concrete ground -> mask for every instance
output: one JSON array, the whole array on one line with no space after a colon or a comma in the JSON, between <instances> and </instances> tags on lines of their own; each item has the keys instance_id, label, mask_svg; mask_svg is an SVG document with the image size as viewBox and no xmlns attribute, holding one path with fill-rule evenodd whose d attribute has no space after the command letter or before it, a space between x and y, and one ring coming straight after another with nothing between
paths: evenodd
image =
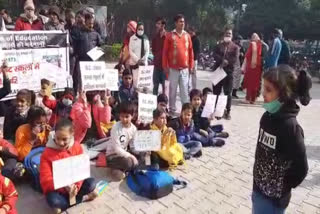
<instances>
[{"instance_id":1,"label":"concrete ground","mask_svg":"<svg viewBox=\"0 0 320 214\"><path fill-rule=\"evenodd\" d=\"M259 120L264 111L261 107L261 101L256 105L245 105L236 100L233 105L231 121L221 121L231 136L223 148L203 148L203 156L198 159L192 159L185 165L172 172L173 175L189 182L187 188L174 192L166 197L153 201L137 196L128 189L125 181L117 183L110 183L105 193L95 201L78 205L68 210L68 214L100 214L113 213L117 214L144 213L148 214L157 213L173 214L186 213L221 213L246 214L251 212L252 171L254 160L254 155L258 133ZM309 173L303 184L293 191L293 196L287 213L320 214L320 134L319 130L320 118L320 85L316 82L312 91L313 99L310 105L301 109L298 119L305 131L305 142L307 150L309 166ZM17 206L20 214L51 214L42 195L34 192L27 184L17 186L19 194L19 200ZM210 85L208 72L199 72L199 89ZM92 174L95 178L108 180L105 169L98 169L92 166Z\"/></svg>"}]
</instances>

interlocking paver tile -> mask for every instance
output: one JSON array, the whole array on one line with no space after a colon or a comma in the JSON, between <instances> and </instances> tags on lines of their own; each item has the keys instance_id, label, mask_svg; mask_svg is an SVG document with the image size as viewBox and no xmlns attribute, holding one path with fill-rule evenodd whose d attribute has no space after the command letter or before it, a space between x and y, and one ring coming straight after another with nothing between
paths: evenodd
<instances>
[{"instance_id":1,"label":"interlocking paver tile","mask_svg":"<svg viewBox=\"0 0 320 214\"><path fill-rule=\"evenodd\" d=\"M222 213L247 214L251 213L252 173L259 122L264 110L258 106L250 107L235 101L232 112L232 121L219 120L215 123L223 123L225 130L230 133L230 137L226 141L226 145L221 148L204 148L202 158L187 161L186 165L178 167L175 171L171 172L174 176L188 181L187 188L176 191L166 197L153 201L137 196L129 190L124 181L119 183L111 183L103 195L98 200L73 207L68 210L68 214L104 214L113 213L120 214L124 213L149 214L157 213L170 214L184 214L188 213L195 214L207 213L211 214ZM308 107L302 108L298 119L305 131L305 140L308 157L309 169L309 174L303 184L293 191L291 203L287 210L288 214L300 213L311 214L320 214L320 135L319 131L320 111L320 94L313 94L314 98ZM17 205L20 214L51 214L50 210L46 204L45 199L41 194L36 193L26 185L19 185L18 190L20 197ZM92 176L102 179L107 179L105 169L97 169L92 167ZM205 80L201 71L198 78ZM315 84L314 87L320 88L319 84ZM211 86L207 80L208 84L201 87Z\"/></svg>"}]
</instances>

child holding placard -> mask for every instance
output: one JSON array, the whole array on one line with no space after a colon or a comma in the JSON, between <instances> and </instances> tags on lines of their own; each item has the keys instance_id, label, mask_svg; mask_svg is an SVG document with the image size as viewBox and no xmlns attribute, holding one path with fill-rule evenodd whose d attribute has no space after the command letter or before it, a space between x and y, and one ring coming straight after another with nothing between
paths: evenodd
<instances>
[{"instance_id":1,"label":"child holding placard","mask_svg":"<svg viewBox=\"0 0 320 214\"><path fill-rule=\"evenodd\" d=\"M15 141L15 137L16 131L18 127L26 123L27 123L27 116L30 106L34 103L35 97L35 96L34 92L26 89L21 89L17 94L15 104L12 108L8 109L5 116L3 129L4 139L9 140L7 141L13 142Z\"/></svg>"},{"instance_id":2,"label":"child holding placard","mask_svg":"<svg viewBox=\"0 0 320 214\"><path fill-rule=\"evenodd\" d=\"M55 128L55 132L51 132L50 135L49 140L43 153L41 157L40 168L40 181L43 192L46 196L47 201L50 207L53 208L56 213L60 213L64 211L70 207L69 199L75 197L76 201L75 200L76 204L82 203L82 202L94 200L98 195L96 188L96 183L94 178L89 178L83 181L80 181L69 186L55 190L53 177L52 164L55 161L66 158L83 154L82 148L79 142L75 142L74 135L74 130L73 125L71 121L66 119L61 119L57 124Z\"/></svg>"},{"instance_id":3,"label":"child holding placard","mask_svg":"<svg viewBox=\"0 0 320 214\"><path fill-rule=\"evenodd\" d=\"M61 99L57 100L52 100L50 99L51 95L51 91L47 90L46 94L43 98L43 102L46 107L52 110L52 115L49 122L49 125L54 128L55 124L62 118L68 119L70 116L70 114L72 107L74 99L74 95L73 90L72 88L65 88Z\"/></svg>"},{"instance_id":4,"label":"child holding placard","mask_svg":"<svg viewBox=\"0 0 320 214\"><path fill-rule=\"evenodd\" d=\"M119 89L119 95L120 103L127 102L132 102L138 100L138 95L135 88L133 86L133 75L131 70L129 69L125 69L122 76L122 84Z\"/></svg>"},{"instance_id":5,"label":"child holding placard","mask_svg":"<svg viewBox=\"0 0 320 214\"><path fill-rule=\"evenodd\" d=\"M32 106L29 110L27 118L28 123L21 126L17 129L16 134L16 139L15 146L17 150L18 154L18 160L23 161L25 157L29 154L32 149L36 147L43 146L47 143L48 137L51 127L47 124L47 120L45 111L40 107L36 106Z\"/></svg>"},{"instance_id":6,"label":"child holding placard","mask_svg":"<svg viewBox=\"0 0 320 214\"><path fill-rule=\"evenodd\" d=\"M197 139L195 135L195 128L194 123L192 119L192 114L193 108L191 104L189 103L185 103L182 107L181 113L180 117L175 119L170 122L170 127L172 127L176 132L178 143L180 143L183 147L186 159L190 158L190 156L195 157L200 157L202 154L202 142Z\"/></svg>"},{"instance_id":7,"label":"child holding placard","mask_svg":"<svg viewBox=\"0 0 320 214\"><path fill-rule=\"evenodd\" d=\"M125 172L131 170L138 165L138 161L135 156L128 152L133 146L133 142L135 134L137 130L135 126L132 122L134 111L134 106L130 103L121 103L119 108L120 114L120 121L115 124L112 128L111 133L111 138L106 150L107 167L109 168L108 170L111 175L112 179L118 181L122 180L125 176Z\"/></svg>"},{"instance_id":8,"label":"child holding placard","mask_svg":"<svg viewBox=\"0 0 320 214\"><path fill-rule=\"evenodd\" d=\"M200 134L212 140L213 144L216 146L221 146L225 144L225 142L221 139L217 139L220 138L228 138L229 134L225 132L217 132L213 131L210 127L210 120L213 120L214 117L208 118L202 117L203 108L201 104L202 102L202 95L201 91L197 89L193 89L190 93L190 98L193 108L193 120L195 125L196 133L196 134Z\"/></svg>"},{"instance_id":9,"label":"child holding placard","mask_svg":"<svg viewBox=\"0 0 320 214\"><path fill-rule=\"evenodd\" d=\"M14 185L10 179L0 175L0 189L1 187L0 196L0 213L3 214L17 214L17 211L15 206L18 199L18 194L16 190ZM2 159L0 157L0 167L2 168L4 164Z\"/></svg>"},{"instance_id":10,"label":"child holding placard","mask_svg":"<svg viewBox=\"0 0 320 214\"><path fill-rule=\"evenodd\" d=\"M75 130L75 140L82 143L84 139L89 141L105 138L107 137L106 133L102 129L101 124L106 124L110 123L111 119L111 108L109 105L109 100L111 96L108 90L103 94L103 99L101 99L100 91L93 91L85 93L86 92L81 92L78 100L73 106L70 117L72 118Z\"/></svg>"},{"instance_id":11,"label":"child holding placard","mask_svg":"<svg viewBox=\"0 0 320 214\"><path fill-rule=\"evenodd\" d=\"M35 104L37 106L42 107L45 111L47 115L48 120L50 120L52 114L52 110L45 106L43 102L43 99L46 94L48 94L49 101L50 100L56 100L54 96L52 94L51 96L52 88L52 84L49 80L45 79L41 79L41 88L40 92L36 95Z\"/></svg>"}]
</instances>

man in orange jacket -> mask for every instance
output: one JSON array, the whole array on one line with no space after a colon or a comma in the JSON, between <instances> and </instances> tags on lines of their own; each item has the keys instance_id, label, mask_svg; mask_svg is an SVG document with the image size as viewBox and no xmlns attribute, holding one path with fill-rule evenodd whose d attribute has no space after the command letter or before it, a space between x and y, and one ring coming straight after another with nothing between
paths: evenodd
<instances>
[{"instance_id":1,"label":"man in orange jacket","mask_svg":"<svg viewBox=\"0 0 320 214\"><path fill-rule=\"evenodd\" d=\"M169 72L169 80L170 84L169 89L169 114L174 115L176 110L176 104L177 88L179 84L181 100L182 104L187 103L189 100L188 92L189 86L189 79L190 75L193 71L194 65L194 57L192 43L190 35L184 30L185 24L185 20L183 14L178 14L174 19L176 27L173 31L167 34L164 44L163 53L163 68L167 74Z\"/></svg>"}]
</instances>

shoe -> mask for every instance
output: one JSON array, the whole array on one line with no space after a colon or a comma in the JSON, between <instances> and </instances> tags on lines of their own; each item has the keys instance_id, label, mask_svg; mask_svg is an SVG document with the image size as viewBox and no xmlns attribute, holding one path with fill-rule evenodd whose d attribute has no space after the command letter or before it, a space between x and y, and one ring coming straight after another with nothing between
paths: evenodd
<instances>
[{"instance_id":1,"label":"shoe","mask_svg":"<svg viewBox=\"0 0 320 214\"><path fill-rule=\"evenodd\" d=\"M191 155L186 153L184 153L184 159L187 160L191 159Z\"/></svg>"},{"instance_id":2,"label":"shoe","mask_svg":"<svg viewBox=\"0 0 320 214\"><path fill-rule=\"evenodd\" d=\"M215 139L215 142L213 146L216 147L221 147L225 145L225 141L221 139Z\"/></svg>"},{"instance_id":3,"label":"shoe","mask_svg":"<svg viewBox=\"0 0 320 214\"><path fill-rule=\"evenodd\" d=\"M226 132L220 132L222 133L217 133L215 137L224 138L228 138L229 136L230 135Z\"/></svg>"},{"instance_id":4,"label":"shoe","mask_svg":"<svg viewBox=\"0 0 320 214\"><path fill-rule=\"evenodd\" d=\"M98 193L97 189L95 189L95 190L88 194L84 196L83 195L83 200L81 201L86 202L93 201L95 199L99 196Z\"/></svg>"},{"instance_id":5,"label":"shoe","mask_svg":"<svg viewBox=\"0 0 320 214\"><path fill-rule=\"evenodd\" d=\"M232 95L233 98L238 99L240 98L235 94L236 95Z\"/></svg>"},{"instance_id":6,"label":"shoe","mask_svg":"<svg viewBox=\"0 0 320 214\"><path fill-rule=\"evenodd\" d=\"M200 151L193 155L193 157L197 158L202 156L202 151L200 149Z\"/></svg>"},{"instance_id":7,"label":"shoe","mask_svg":"<svg viewBox=\"0 0 320 214\"><path fill-rule=\"evenodd\" d=\"M231 120L231 116L229 111L228 113L227 110L224 115L224 119L229 120Z\"/></svg>"}]
</instances>

